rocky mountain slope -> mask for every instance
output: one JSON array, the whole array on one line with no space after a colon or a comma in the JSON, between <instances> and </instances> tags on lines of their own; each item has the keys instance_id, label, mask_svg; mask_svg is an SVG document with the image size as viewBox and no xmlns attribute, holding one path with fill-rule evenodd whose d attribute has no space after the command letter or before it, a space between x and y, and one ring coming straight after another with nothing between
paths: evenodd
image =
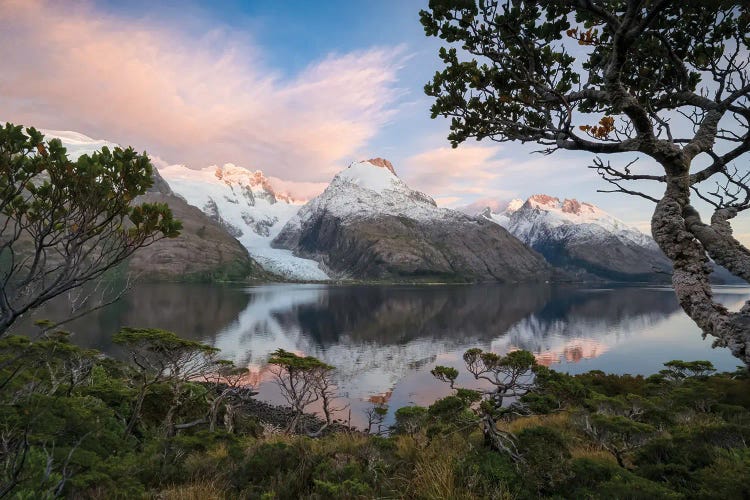
<instances>
[{"instance_id":1,"label":"rocky mountain slope","mask_svg":"<svg viewBox=\"0 0 750 500\"><path fill-rule=\"evenodd\" d=\"M320 261L334 277L358 279L383 279L479 281L495 281L510 282L544 280L551 278L552 270L540 255L532 251L502 228L487 220L468 216L459 212L438 207L429 196L409 188L396 174L389 161L379 158L354 163L337 175L323 193L306 204L283 228L273 242L275 247L292 250L296 256Z\"/></svg>"},{"instance_id":2,"label":"rocky mountain slope","mask_svg":"<svg viewBox=\"0 0 750 500\"><path fill-rule=\"evenodd\" d=\"M480 216L504 227L522 241L543 255L553 265L561 268L581 279L599 279L621 281L667 282L670 278L672 266L652 238L629 226L594 205L573 199L563 199L541 194L532 196L526 200L513 200L502 213L492 213L488 208Z\"/></svg>"},{"instance_id":3,"label":"rocky mountain slope","mask_svg":"<svg viewBox=\"0 0 750 500\"><path fill-rule=\"evenodd\" d=\"M197 281L267 279L271 276L250 257L247 251L230 232L197 208L189 205L185 200L174 193L167 182L155 171L154 186L136 202L154 202L167 203L184 226L180 236L172 239L164 239L152 245L138 250L127 262L127 268L142 280L155 281ZM100 150L103 146L116 147L116 144L92 139L79 133L64 131L44 131L46 139L59 138L67 148L69 157L73 159L85 154Z\"/></svg>"}]
</instances>

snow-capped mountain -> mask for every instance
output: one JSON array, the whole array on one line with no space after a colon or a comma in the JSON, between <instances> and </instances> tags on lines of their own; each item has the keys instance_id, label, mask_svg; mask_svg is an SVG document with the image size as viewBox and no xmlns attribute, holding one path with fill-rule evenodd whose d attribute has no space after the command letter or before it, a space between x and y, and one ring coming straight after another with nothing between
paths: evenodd
<instances>
[{"instance_id":1,"label":"snow-capped mountain","mask_svg":"<svg viewBox=\"0 0 750 500\"><path fill-rule=\"evenodd\" d=\"M182 165L162 166L159 171L176 193L223 226L245 246L253 257L267 270L290 279L311 280L328 280L328 275L320 269L317 262L296 257L288 250L271 248L270 243L287 221L295 215L302 204L287 193L277 192L260 170L253 171L231 164L213 166L195 170Z\"/></svg>"},{"instance_id":2,"label":"snow-capped mountain","mask_svg":"<svg viewBox=\"0 0 750 500\"><path fill-rule=\"evenodd\" d=\"M55 138L60 139L66 149L68 154L68 158L74 161L84 154L91 154L100 150L105 146L112 149L120 145L105 140L95 139L74 131L45 130L41 130L47 140Z\"/></svg>"},{"instance_id":3,"label":"snow-capped mountain","mask_svg":"<svg viewBox=\"0 0 750 500\"><path fill-rule=\"evenodd\" d=\"M334 276L345 278L453 280L470 281L515 281L548 279L551 270L545 261L497 225L456 211L438 207L432 198L407 186L396 174L392 164L382 157L354 163L335 176L324 192L306 204L284 227L274 241L274 246L293 250L296 255L321 261Z\"/></svg>"},{"instance_id":4,"label":"snow-capped mountain","mask_svg":"<svg viewBox=\"0 0 750 500\"><path fill-rule=\"evenodd\" d=\"M519 239L543 255L551 263L583 278L597 278L621 281L667 281L671 272L671 263L660 250L653 239L592 204L572 199L561 199L540 193L524 201L519 199L511 201L507 209L500 213L492 213L488 208L479 215L504 227Z\"/></svg>"}]
</instances>

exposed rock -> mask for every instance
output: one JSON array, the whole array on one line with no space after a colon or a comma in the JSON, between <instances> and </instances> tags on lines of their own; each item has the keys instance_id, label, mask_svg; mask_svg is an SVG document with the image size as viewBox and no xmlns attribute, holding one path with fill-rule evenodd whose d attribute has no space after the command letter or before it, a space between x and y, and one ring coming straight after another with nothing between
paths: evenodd
<instances>
[{"instance_id":1,"label":"exposed rock","mask_svg":"<svg viewBox=\"0 0 750 500\"><path fill-rule=\"evenodd\" d=\"M397 175L393 166L391 162L383 158L378 157L373 159L367 160L367 162L379 167L388 169L392 174Z\"/></svg>"},{"instance_id":2,"label":"exposed rock","mask_svg":"<svg viewBox=\"0 0 750 500\"><path fill-rule=\"evenodd\" d=\"M271 278L248 254L246 249L224 228L211 219L197 208L189 205L182 199L176 196L155 192L150 192L136 200L140 202L167 203L171 209L175 218L180 220L184 226L179 237L161 240L147 247L139 249L128 261L128 270L135 272L141 280L150 281L168 280L173 281L203 281L226 280L265 279Z\"/></svg>"}]
</instances>

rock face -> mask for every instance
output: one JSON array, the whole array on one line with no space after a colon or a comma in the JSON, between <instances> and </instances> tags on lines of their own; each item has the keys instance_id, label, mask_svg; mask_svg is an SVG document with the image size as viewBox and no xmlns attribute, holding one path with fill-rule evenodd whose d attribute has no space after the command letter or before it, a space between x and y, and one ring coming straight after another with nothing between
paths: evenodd
<instances>
[{"instance_id":1,"label":"rock face","mask_svg":"<svg viewBox=\"0 0 750 500\"><path fill-rule=\"evenodd\" d=\"M327 189L300 209L287 223L273 242L274 246L292 250L295 255L321 262L331 275L339 278L392 280L487 281L515 282L547 280L551 275L551 268L540 255L532 251L502 228L490 221L438 207L429 196L411 189L396 176L390 161L378 159L354 163L334 177Z\"/></svg>"},{"instance_id":2,"label":"rock face","mask_svg":"<svg viewBox=\"0 0 750 500\"><path fill-rule=\"evenodd\" d=\"M629 226L594 205L572 199L560 199L546 195L533 195L525 201L513 200L503 212L496 214L487 209L481 214L484 219L493 221L506 228L519 239L543 255L552 264L581 279L600 279L614 281L653 282L669 282L673 266L656 244L652 238Z\"/></svg>"},{"instance_id":3,"label":"rock face","mask_svg":"<svg viewBox=\"0 0 750 500\"><path fill-rule=\"evenodd\" d=\"M199 209L191 206L173 192L169 184L155 169L153 185L146 194L138 198L135 202L166 203L170 207L175 217L183 223L183 230L178 238L164 239L136 251L126 263L128 270L135 273L141 281L199 281L267 279L272 276L262 269L250 256L247 251L222 224L206 215ZM62 131L44 131L47 138L59 138L67 149L71 159L100 150L104 145L113 148L116 144L95 140L78 133Z\"/></svg>"}]
</instances>

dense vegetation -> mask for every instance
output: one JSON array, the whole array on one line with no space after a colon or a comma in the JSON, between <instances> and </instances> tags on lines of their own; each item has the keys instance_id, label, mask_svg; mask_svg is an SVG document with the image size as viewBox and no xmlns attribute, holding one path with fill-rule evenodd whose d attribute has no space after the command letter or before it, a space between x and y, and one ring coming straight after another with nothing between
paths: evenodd
<instances>
[{"instance_id":1,"label":"dense vegetation","mask_svg":"<svg viewBox=\"0 0 750 500\"><path fill-rule=\"evenodd\" d=\"M253 406L253 392L241 383L245 371L217 358L215 349L160 330L124 329L114 337L129 355L124 363L72 345L64 332L47 332L34 342L22 337L4 338L0 350L0 495L12 498L50 498L58 496L81 498L526 498L549 497L584 498L741 498L750 494L750 377L746 370L715 375L709 362L669 362L661 373L650 377L608 375L598 371L572 377L536 365L525 352L503 357L471 349L465 357L470 374L511 373L524 395L495 405L497 390L507 397L514 384L489 384L486 392L461 389L428 407L399 408L389 433L382 424L383 406L370 413L372 434L334 425L314 439L308 436L296 412L287 414L296 422L283 433L280 425L270 426ZM279 350L274 359L278 368L329 374L332 367ZM512 453L498 448L485 432L489 415ZM434 375L453 384L456 370L439 366Z\"/></svg>"}]
</instances>

